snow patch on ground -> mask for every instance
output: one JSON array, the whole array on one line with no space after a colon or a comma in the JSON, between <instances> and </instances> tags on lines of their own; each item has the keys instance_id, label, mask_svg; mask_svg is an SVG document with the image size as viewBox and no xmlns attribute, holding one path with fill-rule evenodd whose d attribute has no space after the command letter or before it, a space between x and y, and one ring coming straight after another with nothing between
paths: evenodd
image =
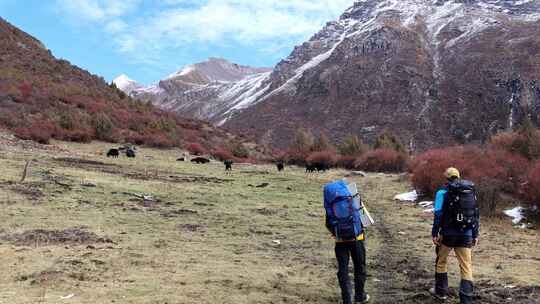
<instances>
[{"instance_id":1,"label":"snow patch on ground","mask_svg":"<svg viewBox=\"0 0 540 304\"><path fill-rule=\"evenodd\" d=\"M418 206L425 208L427 208L433 206L434 202L432 201L423 201L417 204L420 205Z\"/></svg>"},{"instance_id":2,"label":"snow patch on ground","mask_svg":"<svg viewBox=\"0 0 540 304\"><path fill-rule=\"evenodd\" d=\"M423 201L419 203L418 202L418 207L419 205L422 209L423 207L423 213L428 214L433 214L434 212L434 202L432 201Z\"/></svg>"},{"instance_id":3,"label":"snow patch on ground","mask_svg":"<svg viewBox=\"0 0 540 304\"><path fill-rule=\"evenodd\" d=\"M518 224L525 218L523 214L524 210L524 208L519 206L511 209L509 209L504 211L504 214L512 218L512 222L517 225Z\"/></svg>"},{"instance_id":4,"label":"snow patch on ground","mask_svg":"<svg viewBox=\"0 0 540 304\"><path fill-rule=\"evenodd\" d=\"M323 53L316 56L306 63L295 70L295 75L286 81L283 85L271 92L262 99L264 99L274 95L280 92L290 92L295 90L297 81L303 76L304 72L317 66L329 58L333 53L338 46L342 43L346 36L346 32L341 35L338 41L334 44L332 48L326 52Z\"/></svg>"},{"instance_id":5,"label":"snow patch on ground","mask_svg":"<svg viewBox=\"0 0 540 304\"><path fill-rule=\"evenodd\" d=\"M415 190L413 191L396 195L394 198L394 200L403 201L408 201L413 202L417 200L418 199L418 195L416 191Z\"/></svg>"},{"instance_id":6,"label":"snow patch on ground","mask_svg":"<svg viewBox=\"0 0 540 304\"><path fill-rule=\"evenodd\" d=\"M235 107L239 105L239 103L245 106L249 105L252 98L255 94L257 90L266 79L268 79L270 72L267 72L246 77L240 81L236 82L233 86L225 91L219 95L219 98L223 100L229 100L234 99L230 104L235 104Z\"/></svg>"}]
</instances>

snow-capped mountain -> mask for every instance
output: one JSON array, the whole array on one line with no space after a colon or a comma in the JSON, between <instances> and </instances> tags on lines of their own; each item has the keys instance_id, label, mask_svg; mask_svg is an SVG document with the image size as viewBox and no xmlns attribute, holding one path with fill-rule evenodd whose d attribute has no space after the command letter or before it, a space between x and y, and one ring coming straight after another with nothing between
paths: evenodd
<instances>
[{"instance_id":1,"label":"snow-capped mountain","mask_svg":"<svg viewBox=\"0 0 540 304\"><path fill-rule=\"evenodd\" d=\"M118 88L128 94L130 94L132 91L143 87L142 85L131 79L127 76L127 75L123 74L116 78L112 81L116 86Z\"/></svg>"},{"instance_id":2,"label":"snow-capped mountain","mask_svg":"<svg viewBox=\"0 0 540 304\"><path fill-rule=\"evenodd\" d=\"M235 64L220 58L209 58L207 61L187 66L162 80L158 84L130 91L130 95L138 99L152 102L165 109L179 112L185 115L217 122L228 113L234 109L239 109L249 105L251 101L255 100L261 82L269 76L270 68L256 68Z\"/></svg>"},{"instance_id":3,"label":"snow-capped mountain","mask_svg":"<svg viewBox=\"0 0 540 304\"><path fill-rule=\"evenodd\" d=\"M199 112L189 111L185 113L208 119L234 129L256 135L264 142L271 142L283 146L292 138L291 134L300 127L311 129L317 133L325 133L336 140L349 134L358 134L369 140L385 129L393 130L414 149L455 141L481 141L497 131L514 128L527 114L538 123L540 118L540 0L507 1L503 0L362 0L356 2L337 20L326 24L322 30L294 49L289 56L277 64L271 72L250 75L232 82L206 81L192 85L198 78L161 81L157 86L148 89L165 108L182 111L197 108ZM171 79L194 73L192 67L188 67Z\"/></svg>"}]
</instances>

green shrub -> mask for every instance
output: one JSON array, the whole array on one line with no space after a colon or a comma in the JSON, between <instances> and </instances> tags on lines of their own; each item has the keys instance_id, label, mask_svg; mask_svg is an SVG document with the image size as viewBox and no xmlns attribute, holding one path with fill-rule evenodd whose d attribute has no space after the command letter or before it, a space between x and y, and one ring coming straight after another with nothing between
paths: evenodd
<instances>
[{"instance_id":1,"label":"green shrub","mask_svg":"<svg viewBox=\"0 0 540 304\"><path fill-rule=\"evenodd\" d=\"M382 134L378 136L376 140L374 145L374 149L391 149L401 153L406 153L407 150L403 144L397 136L391 132L387 130L385 130Z\"/></svg>"},{"instance_id":2,"label":"green shrub","mask_svg":"<svg viewBox=\"0 0 540 304\"><path fill-rule=\"evenodd\" d=\"M367 151L367 147L366 146L358 137L358 136L353 135L346 138L343 143L338 146L338 150L341 155L346 156L359 156L363 154Z\"/></svg>"},{"instance_id":3,"label":"green shrub","mask_svg":"<svg viewBox=\"0 0 540 304\"><path fill-rule=\"evenodd\" d=\"M92 120L92 124L97 138L101 140L107 140L112 134L114 126L113 123L108 115L102 112L100 112L95 115Z\"/></svg>"},{"instance_id":4,"label":"green shrub","mask_svg":"<svg viewBox=\"0 0 540 304\"><path fill-rule=\"evenodd\" d=\"M314 152L323 151L333 150L334 148L332 144L330 142L327 136L323 134L320 134L314 141L310 148L310 150Z\"/></svg>"},{"instance_id":5,"label":"green shrub","mask_svg":"<svg viewBox=\"0 0 540 304\"><path fill-rule=\"evenodd\" d=\"M249 158L250 154L248 149L241 143L237 143L232 147L231 151L234 156L240 158Z\"/></svg>"}]
</instances>

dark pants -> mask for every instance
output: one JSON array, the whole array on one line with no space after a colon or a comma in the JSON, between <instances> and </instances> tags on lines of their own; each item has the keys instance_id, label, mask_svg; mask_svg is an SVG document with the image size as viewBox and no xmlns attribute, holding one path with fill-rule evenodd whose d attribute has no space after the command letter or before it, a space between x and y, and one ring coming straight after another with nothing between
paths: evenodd
<instances>
[{"instance_id":1,"label":"dark pants","mask_svg":"<svg viewBox=\"0 0 540 304\"><path fill-rule=\"evenodd\" d=\"M349 267L349 259L351 256L354 265L355 301L360 302L364 300L364 286L366 278L366 255L364 243L363 241L353 241L349 242L342 242L336 243L335 250L336 256L338 263L338 270L337 275L341 290L344 304L351 304L351 288L348 265Z\"/></svg>"}]
</instances>

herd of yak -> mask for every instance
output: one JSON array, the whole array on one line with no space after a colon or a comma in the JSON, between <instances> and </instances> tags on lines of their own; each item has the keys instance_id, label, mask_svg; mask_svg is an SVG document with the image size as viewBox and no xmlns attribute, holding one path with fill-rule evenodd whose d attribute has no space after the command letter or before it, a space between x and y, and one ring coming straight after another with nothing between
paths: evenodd
<instances>
[{"instance_id":1,"label":"herd of yak","mask_svg":"<svg viewBox=\"0 0 540 304\"><path fill-rule=\"evenodd\" d=\"M106 153L107 157L118 158L122 152L126 157L131 158L136 158L136 147L128 146L122 146L118 148L112 148ZM309 163L305 165L306 173L320 172L324 172L330 169L330 166L327 164L322 162L320 163ZM200 164L205 164L210 162L210 159L205 157L197 156L189 160L193 163ZM225 171L232 171L232 166L234 162L231 160L224 160ZM283 171L285 167L285 163L282 161L277 161L276 166L278 171ZM176 160L179 161L185 161L187 157L181 157Z\"/></svg>"}]
</instances>

